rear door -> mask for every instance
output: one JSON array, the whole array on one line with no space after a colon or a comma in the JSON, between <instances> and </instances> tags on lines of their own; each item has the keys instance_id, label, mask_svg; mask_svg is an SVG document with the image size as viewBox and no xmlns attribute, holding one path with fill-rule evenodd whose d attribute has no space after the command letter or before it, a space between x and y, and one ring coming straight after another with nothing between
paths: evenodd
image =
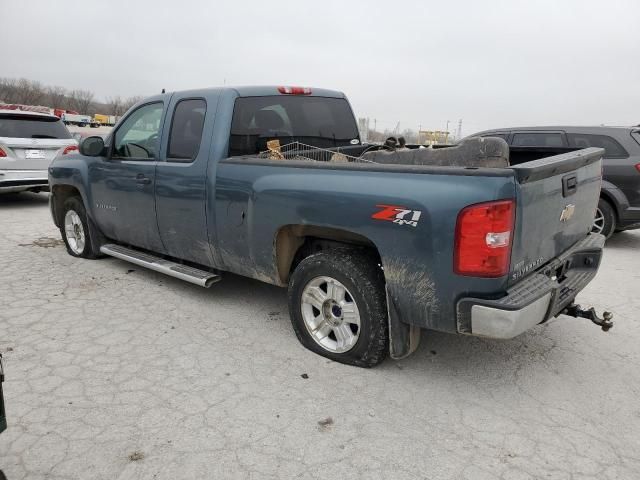
<instances>
[{"instance_id":1,"label":"rear door","mask_svg":"<svg viewBox=\"0 0 640 480\"><path fill-rule=\"evenodd\" d=\"M515 236L512 250L510 283L513 283L560 254L587 235L591 231L595 210L600 196L602 155L604 150L597 148L589 148L524 163L511 167L516 173L518 184L516 194L517 203Z\"/></svg>"},{"instance_id":2,"label":"rear door","mask_svg":"<svg viewBox=\"0 0 640 480\"><path fill-rule=\"evenodd\" d=\"M214 265L207 229L207 173L212 133L218 99L217 92L207 92L206 96L195 96L187 94L174 94L169 105L169 119L165 123L162 153L156 168L156 185L155 189L158 227L162 241L168 255L200 264L210 266Z\"/></svg>"},{"instance_id":3,"label":"rear door","mask_svg":"<svg viewBox=\"0 0 640 480\"><path fill-rule=\"evenodd\" d=\"M110 138L109 156L100 162L92 162L89 174L94 215L99 226L106 236L120 242L164 254L164 249L158 232L154 194L155 184L155 173L160 143L159 139L165 115L165 103L160 99L140 106L131 112L118 126Z\"/></svg>"}]
</instances>

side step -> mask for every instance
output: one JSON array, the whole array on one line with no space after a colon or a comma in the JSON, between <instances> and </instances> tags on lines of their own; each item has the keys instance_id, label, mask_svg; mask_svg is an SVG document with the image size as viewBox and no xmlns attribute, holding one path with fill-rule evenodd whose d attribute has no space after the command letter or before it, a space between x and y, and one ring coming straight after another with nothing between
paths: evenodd
<instances>
[{"instance_id":1,"label":"side step","mask_svg":"<svg viewBox=\"0 0 640 480\"><path fill-rule=\"evenodd\" d=\"M104 254L168 275L206 288L217 282L221 279L220 275L184 265L157 257L153 255L131 249L115 244L105 244L99 250Z\"/></svg>"}]
</instances>

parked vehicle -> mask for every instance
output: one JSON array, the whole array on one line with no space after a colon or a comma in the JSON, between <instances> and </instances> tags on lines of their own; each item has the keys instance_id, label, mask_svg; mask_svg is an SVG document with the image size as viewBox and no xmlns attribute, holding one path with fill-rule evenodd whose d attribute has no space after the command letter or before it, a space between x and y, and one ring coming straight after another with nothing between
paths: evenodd
<instances>
[{"instance_id":1,"label":"parked vehicle","mask_svg":"<svg viewBox=\"0 0 640 480\"><path fill-rule=\"evenodd\" d=\"M53 115L26 111L10 110L0 110L0 193L17 192L26 190L39 191L48 189L48 177L47 168L57 154L65 155L78 149L78 143L71 135L60 119Z\"/></svg>"},{"instance_id":2,"label":"parked vehicle","mask_svg":"<svg viewBox=\"0 0 640 480\"><path fill-rule=\"evenodd\" d=\"M93 122L97 124L97 126L111 126L115 125L116 121L116 116L99 114L95 114L93 118Z\"/></svg>"},{"instance_id":3,"label":"parked vehicle","mask_svg":"<svg viewBox=\"0 0 640 480\"><path fill-rule=\"evenodd\" d=\"M298 87L237 87L169 93L148 98L132 108L107 139L89 136L80 144L80 154L56 158L50 168L52 216L72 257L94 258L107 254L208 288L227 271L288 288L290 315L294 331L304 346L335 361L368 367L379 363L389 351L393 358L403 358L416 348L422 329L509 339L562 313L588 317L606 330L611 326L609 314L603 320L573 304L575 297L595 275L600 263L604 236L589 233L600 190L602 149L594 148L522 163L503 140L476 138L450 148L389 150L384 146L361 145L356 120L345 96L339 92Z\"/></svg>"},{"instance_id":4,"label":"parked vehicle","mask_svg":"<svg viewBox=\"0 0 640 480\"><path fill-rule=\"evenodd\" d=\"M68 113L64 113L62 116L62 121L67 125L76 125L81 127L85 127L91 124L92 120L91 116L89 115L74 114Z\"/></svg>"},{"instance_id":5,"label":"parked vehicle","mask_svg":"<svg viewBox=\"0 0 640 480\"><path fill-rule=\"evenodd\" d=\"M640 127L608 127L545 126L489 130L472 135L481 137L496 136L502 138L514 149L525 151L530 148L537 150L548 149L557 152L563 152L590 147L598 147L604 149L602 190L593 225L593 231L609 237L615 232L640 228Z\"/></svg>"}]
</instances>

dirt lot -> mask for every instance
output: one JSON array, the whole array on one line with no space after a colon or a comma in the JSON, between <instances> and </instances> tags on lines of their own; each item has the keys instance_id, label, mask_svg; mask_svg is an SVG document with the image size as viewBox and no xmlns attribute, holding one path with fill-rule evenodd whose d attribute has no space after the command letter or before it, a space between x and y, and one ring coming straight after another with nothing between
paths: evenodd
<instances>
[{"instance_id":1,"label":"dirt lot","mask_svg":"<svg viewBox=\"0 0 640 480\"><path fill-rule=\"evenodd\" d=\"M301 348L290 328L284 290L231 275L208 291L113 259L78 260L68 256L49 217L46 195L24 194L0 197L0 351L4 354L7 380L5 384L9 429L0 436L0 467L10 479L202 479L206 478L439 479L640 479L640 305L640 233L622 233L609 242L600 275L581 296L582 303L615 312L616 327L606 335L585 320L562 318L511 341L501 342L435 333L426 334L418 352L402 362L387 361L376 369L364 370L332 363Z\"/></svg>"}]
</instances>

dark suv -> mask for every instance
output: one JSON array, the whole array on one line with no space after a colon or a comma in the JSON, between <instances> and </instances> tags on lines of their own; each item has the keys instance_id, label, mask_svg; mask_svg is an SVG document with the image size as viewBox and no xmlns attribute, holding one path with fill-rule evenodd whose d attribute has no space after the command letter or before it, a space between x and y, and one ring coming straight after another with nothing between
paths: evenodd
<instances>
[{"instance_id":1,"label":"dark suv","mask_svg":"<svg viewBox=\"0 0 640 480\"><path fill-rule=\"evenodd\" d=\"M593 231L609 237L615 232L640 227L640 127L584 127L555 126L551 127L531 127L498 129L475 133L473 137L500 137L507 141L512 151L520 149L525 150L534 146L538 150L547 148L552 152L568 151L590 147L599 147L605 149L601 195L594 221Z\"/></svg>"}]
</instances>

